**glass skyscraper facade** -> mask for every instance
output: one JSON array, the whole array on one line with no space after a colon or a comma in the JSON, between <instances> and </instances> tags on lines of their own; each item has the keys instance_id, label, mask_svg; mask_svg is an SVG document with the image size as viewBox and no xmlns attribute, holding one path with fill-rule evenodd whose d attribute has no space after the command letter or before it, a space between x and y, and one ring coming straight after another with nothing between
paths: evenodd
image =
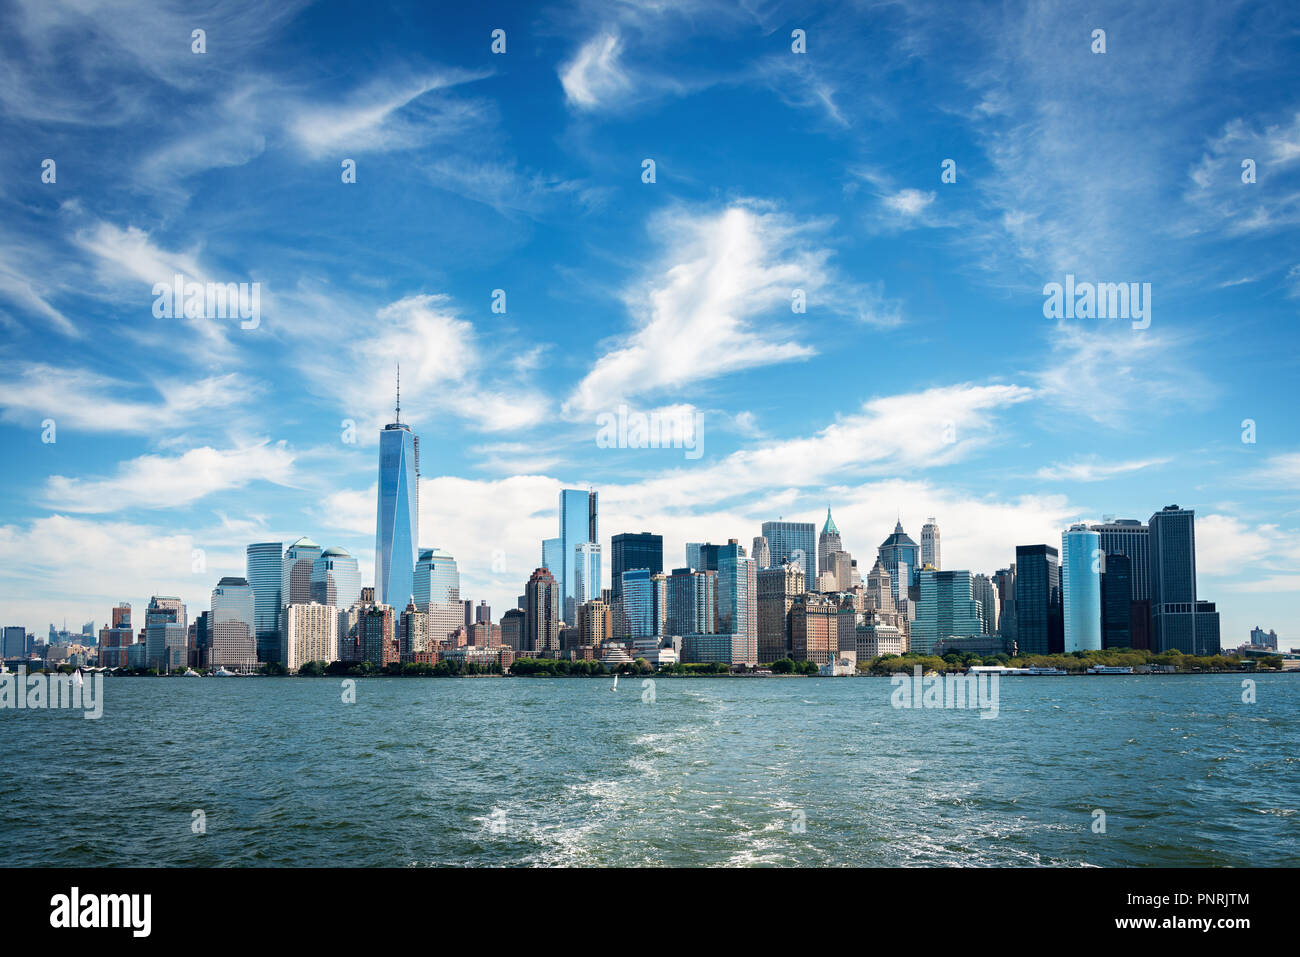
<instances>
[{"instance_id":1,"label":"glass skyscraper facade","mask_svg":"<svg viewBox=\"0 0 1300 957\"><path fill-rule=\"evenodd\" d=\"M937 571L931 569L919 572L919 593L915 619L911 624L911 651L930 655L939 641L952 637L972 637L982 634L983 624L980 604L973 596L973 580L970 572L965 570Z\"/></svg>"},{"instance_id":2,"label":"glass skyscraper facade","mask_svg":"<svg viewBox=\"0 0 1300 957\"><path fill-rule=\"evenodd\" d=\"M421 549L414 574L414 603L420 607L431 603L441 605L460 602L459 576L457 562L451 554L440 548Z\"/></svg>"},{"instance_id":3,"label":"glass skyscraper facade","mask_svg":"<svg viewBox=\"0 0 1300 957\"><path fill-rule=\"evenodd\" d=\"M663 540L661 535L644 532L642 533L624 533L613 536L611 543L611 586L614 600L621 598L622 573L627 570L646 567L651 573L663 572Z\"/></svg>"},{"instance_id":4,"label":"glass skyscraper facade","mask_svg":"<svg viewBox=\"0 0 1300 957\"><path fill-rule=\"evenodd\" d=\"M247 579L239 577L223 577L211 593L211 610L207 619L207 629L208 664L212 667L245 672L255 670L258 662L255 629L255 594Z\"/></svg>"},{"instance_id":5,"label":"glass skyscraper facade","mask_svg":"<svg viewBox=\"0 0 1300 957\"><path fill-rule=\"evenodd\" d=\"M322 556L322 548L308 537L302 537L294 542L285 550L281 563L281 576L280 591L282 607L291 604L306 604L312 601L311 581L314 563Z\"/></svg>"},{"instance_id":6,"label":"glass skyscraper facade","mask_svg":"<svg viewBox=\"0 0 1300 957\"><path fill-rule=\"evenodd\" d=\"M284 546L281 541L249 544L246 550L246 579L253 591L254 601L254 617L258 660L265 662L277 660L279 645L279 616L281 605L281 583Z\"/></svg>"},{"instance_id":7,"label":"glass skyscraper facade","mask_svg":"<svg viewBox=\"0 0 1300 957\"><path fill-rule=\"evenodd\" d=\"M650 637L656 635L656 594L651 572L647 569L629 569L622 574L622 600L623 611L627 625L628 637L635 638Z\"/></svg>"},{"instance_id":8,"label":"glass skyscraper facade","mask_svg":"<svg viewBox=\"0 0 1300 957\"><path fill-rule=\"evenodd\" d=\"M769 521L761 525L762 536L768 540L770 561L772 566L779 566L788 559L801 565L809 588L816 580L816 528L814 523L799 522Z\"/></svg>"},{"instance_id":9,"label":"glass skyscraper facade","mask_svg":"<svg viewBox=\"0 0 1300 957\"><path fill-rule=\"evenodd\" d=\"M408 425L400 422L400 405L396 422L388 424L380 433L376 534L375 583L376 602L404 610L414 593L414 577L419 529L418 483L419 479L418 439Z\"/></svg>"},{"instance_id":10,"label":"glass skyscraper facade","mask_svg":"<svg viewBox=\"0 0 1300 957\"><path fill-rule=\"evenodd\" d=\"M1151 603L1154 628L1155 651L1178 650L1186 654L1206 655L1219 653L1219 623L1214 604L1197 600L1194 511L1171 505L1152 515L1150 521L1150 562Z\"/></svg>"},{"instance_id":11,"label":"glass skyscraper facade","mask_svg":"<svg viewBox=\"0 0 1300 957\"><path fill-rule=\"evenodd\" d=\"M1042 654L1057 653L1063 650L1063 637L1059 559L1058 550L1050 546L1040 545L1016 546L1015 603L1017 624L1016 633L1020 654Z\"/></svg>"},{"instance_id":12,"label":"glass skyscraper facade","mask_svg":"<svg viewBox=\"0 0 1300 957\"><path fill-rule=\"evenodd\" d=\"M361 597L361 579L357 560L343 548L333 547L324 550L313 563L311 576L310 593L312 601L345 610Z\"/></svg>"},{"instance_id":13,"label":"glass skyscraper facade","mask_svg":"<svg viewBox=\"0 0 1300 957\"><path fill-rule=\"evenodd\" d=\"M566 489L559 492L559 545L562 568L558 571L551 569L560 586L565 621L572 624L576 619L576 602L578 546L585 542L598 543L598 492Z\"/></svg>"},{"instance_id":14,"label":"glass skyscraper facade","mask_svg":"<svg viewBox=\"0 0 1300 957\"><path fill-rule=\"evenodd\" d=\"M594 541L586 541L575 546L575 608L589 601L598 600L601 596L602 559L600 545Z\"/></svg>"},{"instance_id":15,"label":"glass skyscraper facade","mask_svg":"<svg viewBox=\"0 0 1300 957\"><path fill-rule=\"evenodd\" d=\"M1101 578L1102 553L1099 534L1081 523L1063 532L1061 555L1063 646L1065 653L1102 649Z\"/></svg>"},{"instance_id":16,"label":"glass skyscraper facade","mask_svg":"<svg viewBox=\"0 0 1300 957\"><path fill-rule=\"evenodd\" d=\"M1132 562L1128 555L1120 553L1112 554L1106 553L1102 567L1101 584L1102 628L1102 648L1116 648L1135 647L1132 623L1134 611L1132 584Z\"/></svg>"},{"instance_id":17,"label":"glass skyscraper facade","mask_svg":"<svg viewBox=\"0 0 1300 957\"><path fill-rule=\"evenodd\" d=\"M731 664L757 665L758 658L757 569L753 559L745 556L743 548L733 542L726 546L720 546L718 556L716 613L719 633L734 635Z\"/></svg>"}]
</instances>

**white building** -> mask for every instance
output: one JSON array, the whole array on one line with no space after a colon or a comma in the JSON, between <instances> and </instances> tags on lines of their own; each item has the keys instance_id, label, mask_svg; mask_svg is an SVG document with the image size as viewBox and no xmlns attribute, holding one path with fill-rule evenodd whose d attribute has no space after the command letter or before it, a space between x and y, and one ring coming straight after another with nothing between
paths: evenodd
<instances>
[{"instance_id":1,"label":"white building","mask_svg":"<svg viewBox=\"0 0 1300 957\"><path fill-rule=\"evenodd\" d=\"M282 619L280 660L290 672L295 672L304 664L314 661L332 662L339 659L338 629L339 619L338 610L332 606L313 602L305 604L291 604L282 609Z\"/></svg>"}]
</instances>

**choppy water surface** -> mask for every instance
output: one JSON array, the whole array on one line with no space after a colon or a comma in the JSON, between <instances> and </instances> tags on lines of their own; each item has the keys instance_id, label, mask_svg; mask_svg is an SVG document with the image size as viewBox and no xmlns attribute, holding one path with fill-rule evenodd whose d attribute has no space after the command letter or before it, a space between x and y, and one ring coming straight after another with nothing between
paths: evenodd
<instances>
[{"instance_id":1,"label":"choppy water surface","mask_svg":"<svg viewBox=\"0 0 1300 957\"><path fill-rule=\"evenodd\" d=\"M103 719L87 721L77 712L0 712L5 756L0 774L0 841L5 865L259 865L1300 865L1300 678L1260 675L1255 704L1242 704L1240 676L1003 679L1000 717L981 720L978 711L894 710L888 679L659 679L653 704L644 702L640 681L624 679L615 693L605 679L363 679L356 682L356 704L342 704L339 679L108 679ZM1093 833L1096 808L1106 812L1106 833ZM194 810L202 810L207 833L193 834Z\"/></svg>"}]
</instances>

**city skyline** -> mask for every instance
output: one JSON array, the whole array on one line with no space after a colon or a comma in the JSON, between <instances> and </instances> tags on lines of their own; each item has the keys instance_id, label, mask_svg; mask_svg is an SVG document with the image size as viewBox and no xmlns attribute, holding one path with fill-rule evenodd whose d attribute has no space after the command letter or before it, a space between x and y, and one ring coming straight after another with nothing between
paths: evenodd
<instances>
[{"instance_id":1,"label":"city skyline","mask_svg":"<svg viewBox=\"0 0 1300 957\"><path fill-rule=\"evenodd\" d=\"M122 8L112 25L57 6L4 13L1 131L7 174L0 200L0 433L8 454L0 483L0 619L42 635L50 621L103 621L115 603L172 595L200 610L221 578L245 575L248 544L309 539L348 550L373 584L379 434L391 419L393 366L403 363L403 416L424 440L417 550L441 548L457 559L463 595L511 608L555 530L561 489L599 489L603 554L617 533L662 534L665 571L680 564L686 542L749 542L769 520L823 525L828 507L863 577L896 520L917 543L930 515L942 526L942 567L992 575L1024 544L1056 544L1073 523L1147 517L1172 502L1196 511L1198 592L1216 601L1229 647L1257 626L1300 637L1300 424L1291 413L1297 364L1294 176L1300 169L1300 121L1293 95L1295 32L1259 28L1230 5L1191 22L1175 6L1047 5L1034 17L983 6L958 30L937 10L780 7L747 14L694 3L675 10L562 6L536 13L403 10L409 31L289 3L253 5L207 27L207 53L191 52L189 14ZM1046 318L1043 288L1072 279L1150 283L1148 328L1110 319ZM189 281L261 284L257 321L160 317L155 285ZM601 440L600 419L625 409L689 427L695 449L621 447ZM1107 52L1089 50L1094 26L1108 30ZM507 53L490 52L494 28L507 30ZM794 29L807 31L806 53L790 49Z\"/></svg>"}]
</instances>

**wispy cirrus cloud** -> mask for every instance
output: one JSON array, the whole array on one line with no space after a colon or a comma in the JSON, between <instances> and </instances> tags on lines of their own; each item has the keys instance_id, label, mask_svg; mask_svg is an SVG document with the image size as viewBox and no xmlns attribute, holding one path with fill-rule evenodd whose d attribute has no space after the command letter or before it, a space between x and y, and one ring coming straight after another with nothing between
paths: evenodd
<instances>
[{"instance_id":1,"label":"wispy cirrus cloud","mask_svg":"<svg viewBox=\"0 0 1300 957\"><path fill-rule=\"evenodd\" d=\"M1038 470L1035 477L1048 481L1096 482L1168 463L1169 458L1153 458L1115 462L1103 462L1094 456L1086 459L1044 467Z\"/></svg>"},{"instance_id":2,"label":"wispy cirrus cloud","mask_svg":"<svg viewBox=\"0 0 1300 957\"><path fill-rule=\"evenodd\" d=\"M859 297L860 287L844 283L830 264L832 251L817 238L825 223L800 223L765 203L736 202L719 211L678 207L655 216L649 229L664 251L647 275L624 290L623 299L635 322L631 332L612 341L565 402L566 413L577 414L610 407L629 395L665 393L742 369L810 358L816 349L776 317L790 316L794 290L804 290L809 309L826 308L890 326L899 319L877 288Z\"/></svg>"}]
</instances>

